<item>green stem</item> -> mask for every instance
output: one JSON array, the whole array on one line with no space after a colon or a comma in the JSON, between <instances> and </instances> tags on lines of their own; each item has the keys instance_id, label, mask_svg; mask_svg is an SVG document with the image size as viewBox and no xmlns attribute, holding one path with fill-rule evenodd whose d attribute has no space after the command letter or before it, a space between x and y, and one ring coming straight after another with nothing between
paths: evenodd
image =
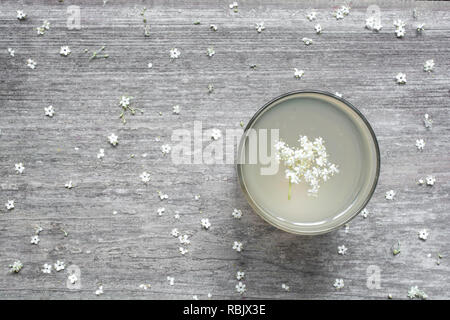
<instances>
[{"instance_id":1,"label":"green stem","mask_svg":"<svg viewBox=\"0 0 450 320\"><path fill-rule=\"evenodd\" d=\"M291 196L292 184L290 180L289 181L288 196L288 200L291 200Z\"/></svg>"}]
</instances>

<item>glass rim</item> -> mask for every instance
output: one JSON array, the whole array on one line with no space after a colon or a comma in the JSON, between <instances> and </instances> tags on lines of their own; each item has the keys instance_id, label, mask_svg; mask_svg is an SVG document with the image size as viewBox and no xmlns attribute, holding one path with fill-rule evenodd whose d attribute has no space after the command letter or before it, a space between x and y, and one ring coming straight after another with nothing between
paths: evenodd
<instances>
[{"instance_id":1,"label":"glass rim","mask_svg":"<svg viewBox=\"0 0 450 320\"><path fill-rule=\"evenodd\" d=\"M236 169L240 186L249 204L252 208L260 217L271 225L281 230L298 235L318 235L328 233L338 229L352 220L364 209L374 194L379 178L381 161L380 160L380 153L378 141L372 127L366 118L355 106L345 99L329 92L318 90L295 90L283 94L273 98L256 111L245 127L243 134L240 140L238 152L238 159L240 159L248 130L251 129L254 123L263 112L277 101L287 97L299 94L316 94L328 96L338 100L357 114L369 131L375 149L376 159L376 166L375 175L373 179L371 188L361 205L346 219L339 224L318 230L304 231L306 230L296 230L293 224L293 228L288 228L272 220L268 219L267 214L262 210L260 208L250 195L245 185L242 172L242 164L238 163L236 165Z\"/></svg>"}]
</instances>

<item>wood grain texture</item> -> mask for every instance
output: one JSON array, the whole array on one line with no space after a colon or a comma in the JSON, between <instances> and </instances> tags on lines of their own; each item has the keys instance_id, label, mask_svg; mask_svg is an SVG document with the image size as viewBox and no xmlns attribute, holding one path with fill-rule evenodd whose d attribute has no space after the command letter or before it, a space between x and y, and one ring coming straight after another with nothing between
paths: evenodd
<instances>
[{"instance_id":1,"label":"wood grain texture","mask_svg":"<svg viewBox=\"0 0 450 320\"><path fill-rule=\"evenodd\" d=\"M240 1L238 14L228 8L229 1L107 1L78 1L21 1L1 1L0 24L0 299L190 299L194 294L205 300L208 291L217 299L237 299L235 271L246 271L244 298L341 299L385 299L389 293L395 298L405 299L410 286L417 285L433 299L448 299L450 290L449 244L450 130L449 115L450 81L450 4L441 2L403 2L397 6L380 1L383 28L380 34L364 29L367 3L354 5L349 16L338 22L330 13L339 2ZM169 143L173 129L192 128L194 120L202 120L204 128L239 128L239 121L246 122L261 105L280 94L298 89L317 89L341 93L363 112L375 129L381 150L381 173L378 187L368 207L369 218L355 217L348 229L321 236L300 237L277 230L260 219L247 204L238 185L234 165L203 165L175 166L159 152L162 143ZM81 269L81 290L66 288L67 272L42 274L42 264L62 260ZM129 117L126 126L120 122L118 101L123 93L135 97L133 103L145 112ZM169 234L173 226L191 236L190 252L185 257L178 253L179 242ZM67 6L78 5L81 9L81 30L67 30ZM374 264L381 269L381 289L367 288L367 267ZM397 40L392 23L397 17L407 21L407 36ZM105 44L109 59L90 60L83 49L95 50ZM432 187L415 185L418 178L433 174L438 182ZM39 246L29 244L37 223L44 228ZM9 274L8 265L18 258L25 264L20 274ZM152 36L144 38L141 8L145 7ZM35 30L46 18L52 25L44 36L37 36ZM423 72L423 62L432 58L437 64L433 73ZM421 121L426 112L435 120L432 130L427 130ZM398 72L407 73L407 85L397 85L393 79ZM106 140L112 131L119 136L119 145L113 149ZM200 230L200 218L208 217L213 224L209 231ZM146 187L138 177L143 170L151 172L151 181ZM304 16L313 7L319 13L316 22L309 22ZM234 240L244 241L244 251L240 254L231 249ZM66 58L58 55L61 45L69 45L73 53ZM170 62L169 49L179 47L182 57ZM425 227L431 233L427 241L418 240L417 232ZM400 240L402 253L394 258L389 248ZM56 111L54 118L44 117L44 106L53 105ZM18 22L15 11L22 8L28 13L28 20ZM345 288L339 291L332 287L335 278L344 278ZM418 137L426 141L424 152L418 152L414 145ZM397 194L395 201L386 201L383 194L392 188ZM294 79L293 67L305 69L303 80ZM418 36L413 27L419 22L426 23L426 31ZM241 208L245 216L240 220L232 219L233 208ZM26 168L22 175L15 174L14 163L23 162ZM17 202L14 210L6 211L3 203L12 198ZM267 29L257 34L253 24L264 20ZM170 194L168 201L160 202L157 189ZM35 71L26 67L28 57L38 62ZM337 255L338 245L348 246L348 255ZM320 23L324 29L322 36L314 33L314 23ZM94 292L101 282L106 293L98 298ZM311 37L315 44L305 47L300 38ZM174 103L182 107L180 116L171 114ZM214 46L215 57L206 57L206 47ZM159 206L167 207L165 215L158 218L156 211ZM98 148L105 148L105 159L97 160ZM145 292L137 286L147 282L153 286ZM70 191L63 186L70 179L76 185ZM165 277L175 276L175 285L170 287ZM418 8L418 20L412 18L412 8ZM216 90L208 95L207 84L212 83ZM15 49L15 57L8 56L7 47ZM287 283L292 290L285 292L280 283ZM210 23L218 25L217 33L209 29ZM436 265L438 252L445 257ZM181 216L178 222L173 216L177 211ZM60 229L68 231L66 238Z\"/></svg>"}]
</instances>

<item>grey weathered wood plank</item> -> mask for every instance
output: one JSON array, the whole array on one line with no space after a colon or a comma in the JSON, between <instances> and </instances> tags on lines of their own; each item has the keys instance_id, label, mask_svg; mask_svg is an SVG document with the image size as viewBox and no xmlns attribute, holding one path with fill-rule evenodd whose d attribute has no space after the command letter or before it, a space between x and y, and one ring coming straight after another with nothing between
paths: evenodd
<instances>
[{"instance_id":1,"label":"grey weathered wood plank","mask_svg":"<svg viewBox=\"0 0 450 320\"><path fill-rule=\"evenodd\" d=\"M246 272L247 298L362 299L386 298L388 293L403 300L410 286L417 285L434 298L450 298L449 236L450 126L449 122L450 74L450 3L435 2L380 3L383 28L379 34L364 29L367 4L355 5L345 19L338 21L330 15L335 2L317 4L318 20L310 23L304 16L312 8L295 1L247 1L239 3L239 12L234 14L225 1L110 1L106 3L87 1L60 3L52 1L24 1L23 6L11 1L2 1L0 12L0 253L0 298L57 299L94 299L97 285L103 283L106 299L158 299L205 298L210 291L214 298L237 299L235 274L238 268ZM246 122L263 103L284 92L307 88L340 92L364 113L373 126L380 144L382 163L379 185L368 207L370 218L353 220L349 229L311 238L291 235L270 227L251 211L240 191L233 165L174 166L160 151L161 144L170 143L171 131L183 127L191 129L195 120L202 120L204 128L239 128L239 121ZM67 273L42 274L42 265L58 260L81 267L81 290L66 289ZM121 94L130 94L145 111L120 124L118 102ZM178 240L169 235L173 226L192 236L188 256L178 254ZM81 6L81 30L67 30L67 7L73 4ZM366 269L372 264L381 268L381 289L368 289ZM396 39L392 20L400 17L408 22L406 38ZM91 52L104 45L109 58L89 61L85 48ZM438 179L434 187L416 186L417 179L431 173ZM36 223L44 228L39 246L29 244ZM7 266L18 258L26 265L19 274L9 274ZM152 36L144 38L141 11L144 5ZM37 36L35 30L46 18L52 25L44 36ZM433 130L426 130L421 121L426 112L434 118ZM426 59L435 59L435 72L424 73L422 66ZM407 74L408 84L396 86L394 77L399 71ZM234 240L243 240L246 249L240 254L230 249ZM106 140L111 131L119 135L119 145L113 149ZM181 57L171 63L168 52L173 46L181 49ZM417 238L418 229L428 228L431 237L424 243ZM208 217L213 224L209 231L200 230L200 217ZM143 170L151 172L151 182L145 187L138 177ZM424 138L427 144L423 153L415 150L415 138ZM393 258L389 248L399 240L402 246L401 254ZM51 104L57 110L52 120L45 117L43 108ZM30 15L26 21L15 20L15 11L22 8ZM345 288L337 292L332 285L336 277L345 279ZM396 201L388 202L383 196L389 188L397 191ZM417 21L426 23L426 31L420 36L413 31ZM73 53L67 58L58 54L61 45L69 45ZM233 208L241 208L245 214L240 221L231 218ZM293 76L293 67L305 69L304 79L296 80ZM26 168L22 176L14 173L14 163L23 162ZM258 35L253 24L264 20L267 29ZM166 191L171 198L162 204L155 191ZM7 212L2 203L15 198L16 208ZM349 249L348 255L338 256L337 246L344 243ZM28 57L38 61L35 71L25 67ZM205 53L208 46L214 46L216 55L209 59ZM166 214L159 218L155 212L160 205L166 206ZM315 44L305 47L300 38L312 37ZM314 34L314 23L323 25L323 35ZM181 115L171 114L174 103L182 106ZM102 162L95 157L100 147L106 150ZM76 187L68 191L63 185L71 179ZM145 292L137 287L144 282L153 286ZM412 7L418 7L419 19L412 19ZM166 276L175 276L175 285L169 287ZM289 293L280 289L283 282L291 286ZM438 252L444 255L440 265L435 264ZM16 50L15 58L8 55L8 46ZM218 24L218 32L209 30L210 23ZM212 95L207 92L209 82L216 88ZM181 216L178 222L173 217L177 211ZM60 229L70 233L66 238Z\"/></svg>"}]
</instances>

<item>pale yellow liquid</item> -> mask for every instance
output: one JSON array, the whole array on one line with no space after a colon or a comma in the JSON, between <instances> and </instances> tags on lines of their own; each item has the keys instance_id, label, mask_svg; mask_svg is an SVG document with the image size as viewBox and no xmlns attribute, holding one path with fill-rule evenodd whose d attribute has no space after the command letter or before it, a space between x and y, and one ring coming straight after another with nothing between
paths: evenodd
<instances>
[{"instance_id":1,"label":"pale yellow liquid","mask_svg":"<svg viewBox=\"0 0 450 320\"><path fill-rule=\"evenodd\" d=\"M261 164L245 164L238 167L250 203L266 220L288 231L303 233L314 233L327 231L347 221L363 208L365 202L370 195L377 176L377 149L368 127L355 111L335 98L315 93L302 93L277 101L258 116L251 128L257 129L279 129L280 138L292 147L298 147L299 135L306 135L311 140L318 137L322 137L329 156L329 161L338 165L340 172L321 184L317 197L309 196L307 192L309 186L305 183L293 184L291 200L288 200L288 181L285 177L285 168L281 163L278 173L274 175L260 175ZM242 147L248 150L248 143Z\"/></svg>"}]
</instances>

